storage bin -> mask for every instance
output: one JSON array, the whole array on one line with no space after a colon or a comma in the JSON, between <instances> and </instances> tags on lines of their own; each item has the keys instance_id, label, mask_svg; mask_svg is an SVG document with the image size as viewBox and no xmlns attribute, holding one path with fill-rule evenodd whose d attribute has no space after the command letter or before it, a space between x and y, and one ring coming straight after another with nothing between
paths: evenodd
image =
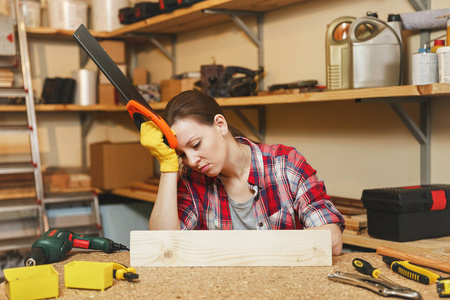
<instances>
[{"instance_id":1,"label":"storage bin","mask_svg":"<svg viewBox=\"0 0 450 300\"><path fill-rule=\"evenodd\" d=\"M38 266L6 269L4 270L5 278L5 291L9 300L22 299L39 299L54 298L58 297L58 274L51 264Z\"/></svg>"},{"instance_id":2,"label":"storage bin","mask_svg":"<svg viewBox=\"0 0 450 300\"><path fill-rule=\"evenodd\" d=\"M25 25L27 27L40 27L41 25L41 4L39 0L22 0L22 7Z\"/></svg>"},{"instance_id":3,"label":"storage bin","mask_svg":"<svg viewBox=\"0 0 450 300\"><path fill-rule=\"evenodd\" d=\"M449 202L450 196L450 185L427 185L376 189L364 190L361 199L365 208L367 209L368 227L368 234L376 238L402 242L450 235L450 206Z\"/></svg>"},{"instance_id":4,"label":"storage bin","mask_svg":"<svg viewBox=\"0 0 450 300\"><path fill-rule=\"evenodd\" d=\"M87 20L88 10L88 4L86 0L48 0L48 6L49 26L52 28L68 30L76 30L80 24L84 24L88 28Z\"/></svg>"},{"instance_id":5,"label":"storage bin","mask_svg":"<svg viewBox=\"0 0 450 300\"><path fill-rule=\"evenodd\" d=\"M66 288L74 288L87 289L104 290L109 287L113 285L113 264L111 263L92 262L82 261L74 261L69 263L64 266L65 284Z\"/></svg>"}]
</instances>

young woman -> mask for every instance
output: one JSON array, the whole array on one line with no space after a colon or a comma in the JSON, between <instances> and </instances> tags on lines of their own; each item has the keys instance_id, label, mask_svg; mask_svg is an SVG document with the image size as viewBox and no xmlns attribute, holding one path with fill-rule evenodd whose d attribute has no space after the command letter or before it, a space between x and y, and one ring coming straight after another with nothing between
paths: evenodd
<instances>
[{"instance_id":1,"label":"young woman","mask_svg":"<svg viewBox=\"0 0 450 300\"><path fill-rule=\"evenodd\" d=\"M141 124L141 143L159 160L161 167L161 176L157 198L149 222L149 228L155 230L200 229L216 229L223 230L242 229L255 230L276 229L323 229L332 231L332 255L340 255L342 248L342 240L341 233L344 228L344 219L330 201L322 181L317 180L316 172L296 149L282 145L269 145L255 143L244 137L228 123L221 108L213 98L199 91L186 91L173 98L167 105L165 111L165 120L177 136L178 144L177 149L171 149L163 142L163 134L152 121Z\"/></svg>"}]
</instances>

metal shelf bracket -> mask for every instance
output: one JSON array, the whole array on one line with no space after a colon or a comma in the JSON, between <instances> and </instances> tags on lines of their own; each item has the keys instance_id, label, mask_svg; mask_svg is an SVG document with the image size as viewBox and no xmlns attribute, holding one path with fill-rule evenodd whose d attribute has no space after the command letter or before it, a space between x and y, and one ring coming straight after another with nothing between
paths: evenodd
<instances>
[{"instance_id":1,"label":"metal shelf bracket","mask_svg":"<svg viewBox=\"0 0 450 300\"><path fill-rule=\"evenodd\" d=\"M397 115L414 137L420 143L420 180L421 184L431 184L431 98L419 97L403 97L401 98L385 98L363 99L356 99L356 103L370 103L383 102L389 104ZM414 102L420 104L420 124L418 125L403 108L400 103L407 103Z\"/></svg>"},{"instance_id":2,"label":"metal shelf bracket","mask_svg":"<svg viewBox=\"0 0 450 300\"><path fill-rule=\"evenodd\" d=\"M176 56L176 52L177 36L175 35L169 35L171 34L166 35L158 34L158 35L143 33L135 33L131 34L127 34L130 36L143 36L147 37L152 44L172 63L172 75L176 74L177 65ZM157 38L158 37L169 37L171 40L171 51L167 50ZM136 61L136 57L132 58Z\"/></svg>"},{"instance_id":3,"label":"metal shelf bracket","mask_svg":"<svg viewBox=\"0 0 450 300\"><path fill-rule=\"evenodd\" d=\"M246 35L258 49L258 67L263 69L264 65L263 37L264 13L249 11L227 10L222 10L206 9L201 12L208 14L222 14L229 15L231 19L239 29L243 31ZM253 33L248 27L242 20L239 16L252 16L257 18L257 34ZM264 80L262 76L259 80L259 84L262 88L264 85Z\"/></svg>"},{"instance_id":4,"label":"metal shelf bracket","mask_svg":"<svg viewBox=\"0 0 450 300\"><path fill-rule=\"evenodd\" d=\"M431 184L431 101L420 102L420 126L417 125L407 113L400 104L396 103L390 103L390 105L398 116L416 139L420 145L420 178L421 184Z\"/></svg>"},{"instance_id":5,"label":"metal shelf bracket","mask_svg":"<svg viewBox=\"0 0 450 300\"><path fill-rule=\"evenodd\" d=\"M265 122L266 118L266 113L265 106L261 105L257 106L254 106L246 107L247 109L250 108L256 109L258 112L258 128L255 127L252 123L243 113L239 108L235 107L232 108L232 110L250 130L258 139L261 143L264 143L265 141L266 126Z\"/></svg>"}]
</instances>

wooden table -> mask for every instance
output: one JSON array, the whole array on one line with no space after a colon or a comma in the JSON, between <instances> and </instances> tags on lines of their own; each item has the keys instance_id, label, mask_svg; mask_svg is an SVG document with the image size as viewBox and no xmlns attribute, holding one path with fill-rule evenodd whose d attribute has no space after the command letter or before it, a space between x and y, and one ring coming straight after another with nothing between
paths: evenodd
<instances>
[{"instance_id":1,"label":"wooden table","mask_svg":"<svg viewBox=\"0 0 450 300\"><path fill-rule=\"evenodd\" d=\"M350 285L330 281L326 275L338 271L356 273L350 262L356 257L365 259L380 269L383 274L401 285L406 286L421 293L423 299L439 299L436 290L436 285L425 285L417 283L392 272L384 264L376 253L346 253L339 256L333 257L333 266L329 267L159 267L137 268L137 272L140 276L140 281L135 283L113 280L113 286L103 291L72 289L64 288L64 265L72 261L115 262L129 265L129 252L107 254L100 252L70 252L64 261L53 265L59 274L59 299L186 299L307 299L385 299L370 291ZM445 262L450 260L450 254L428 254L422 255ZM0 285L0 299L6 298L4 293L5 283ZM447 277L449 274L439 273Z\"/></svg>"},{"instance_id":2,"label":"wooden table","mask_svg":"<svg viewBox=\"0 0 450 300\"><path fill-rule=\"evenodd\" d=\"M344 244L356 246L364 248L372 249L376 249L382 246L387 247L406 252L413 253L450 253L450 236L436 238L424 239L415 241L405 242L396 242L387 240L372 238L374 237L369 236L367 232L358 235L352 234L346 229L343 234L343 240Z\"/></svg>"}]
</instances>

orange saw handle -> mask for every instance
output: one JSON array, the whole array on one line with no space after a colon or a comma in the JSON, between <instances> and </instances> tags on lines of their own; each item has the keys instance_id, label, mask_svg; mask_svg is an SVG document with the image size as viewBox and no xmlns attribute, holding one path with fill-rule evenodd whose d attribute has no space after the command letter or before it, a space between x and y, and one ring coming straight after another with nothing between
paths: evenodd
<instances>
[{"instance_id":1,"label":"orange saw handle","mask_svg":"<svg viewBox=\"0 0 450 300\"><path fill-rule=\"evenodd\" d=\"M164 136L165 142L171 148L176 148L178 144L177 140L173 132L163 118L162 118L157 114L150 110L146 107L134 100L130 100L126 107L128 111L136 126L136 127L140 128L140 125L145 122L147 118L154 122L161 130Z\"/></svg>"}]
</instances>

